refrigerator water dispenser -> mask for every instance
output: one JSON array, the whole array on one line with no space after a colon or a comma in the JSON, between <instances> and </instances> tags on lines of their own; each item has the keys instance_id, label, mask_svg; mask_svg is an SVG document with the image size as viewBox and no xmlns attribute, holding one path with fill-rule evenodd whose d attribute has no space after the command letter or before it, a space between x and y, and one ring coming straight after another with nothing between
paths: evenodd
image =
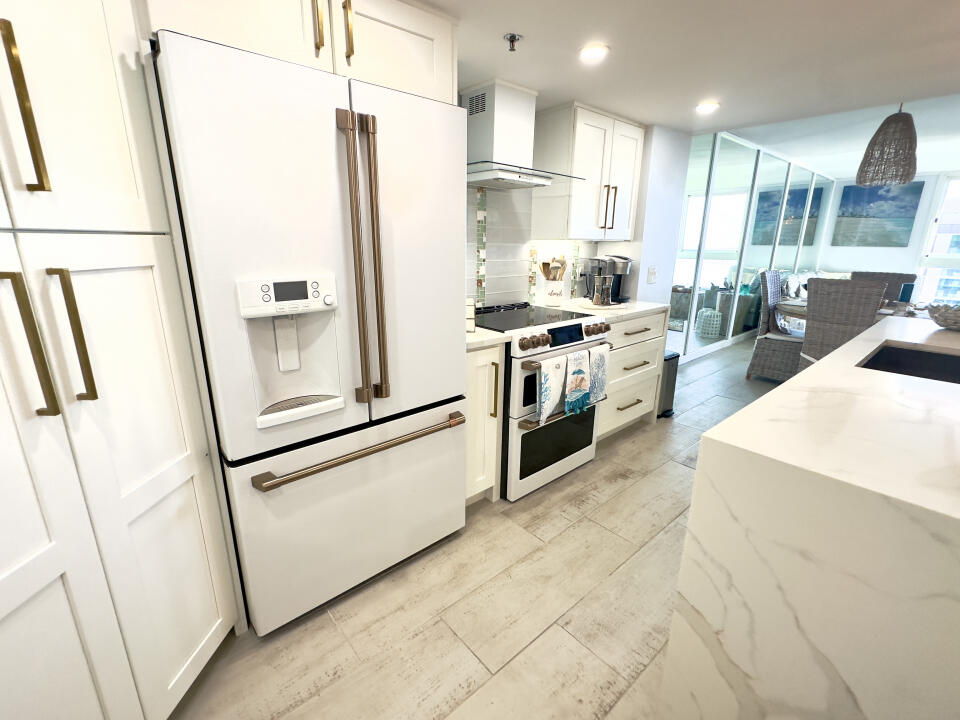
<instances>
[{"instance_id":1,"label":"refrigerator water dispenser","mask_svg":"<svg viewBox=\"0 0 960 720\"><path fill-rule=\"evenodd\" d=\"M237 282L241 318L245 318L254 375L258 413L255 426L262 429L332 411L344 407L340 383L336 325L337 296L334 277L331 273L315 272L306 278L262 278Z\"/></svg>"}]
</instances>

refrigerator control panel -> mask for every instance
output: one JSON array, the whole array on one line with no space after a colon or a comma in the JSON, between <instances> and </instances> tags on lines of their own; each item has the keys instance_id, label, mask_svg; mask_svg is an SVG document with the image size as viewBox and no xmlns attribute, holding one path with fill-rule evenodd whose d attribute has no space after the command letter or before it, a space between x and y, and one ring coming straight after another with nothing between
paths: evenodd
<instances>
[{"instance_id":1,"label":"refrigerator control panel","mask_svg":"<svg viewBox=\"0 0 960 720\"><path fill-rule=\"evenodd\" d=\"M262 278L253 280L237 281L237 287L241 317L252 318L300 314L334 310L338 305L334 276L328 273L314 273L306 278Z\"/></svg>"}]
</instances>

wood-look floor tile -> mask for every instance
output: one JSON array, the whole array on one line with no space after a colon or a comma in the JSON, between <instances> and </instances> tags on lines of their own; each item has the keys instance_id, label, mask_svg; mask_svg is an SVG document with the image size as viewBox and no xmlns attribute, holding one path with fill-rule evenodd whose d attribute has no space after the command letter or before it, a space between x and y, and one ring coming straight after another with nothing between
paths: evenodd
<instances>
[{"instance_id":1,"label":"wood-look floor tile","mask_svg":"<svg viewBox=\"0 0 960 720\"><path fill-rule=\"evenodd\" d=\"M485 583L443 613L442 617L491 671L497 671L635 551L632 544L587 519L581 519L542 548L528 555L500 574Z\"/></svg>"},{"instance_id":2,"label":"wood-look floor tile","mask_svg":"<svg viewBox=\"0 0 960 720\"><path fill-rule=\"evenodd\" d=\"M659 704L659 690L662 679L666 648L663 648L624 694L604 720L660 720L661 716L658 710Z\"/></svg>"},{"instance_id":3,"label":"wood-look floor tile","mask_svg":"<svg viewBox=\"0 0 960 720\"><path fill-rule=\"evenodd\" d=\"M596 459L572 471L515 502L503 511L504 516L509 518L542 540L549 541L591 510L631 485L641 476L614 461L610 454L598 450Z\"/></svg>"},{"instance_id":4,"label":"wood-look floor tile","mask_svg":"<svg viewBox=\"0 0 960 720\"><path fill-rule=\"evenodd\" d=\"M542 543L492 506L483 507L482 502L470 508L466 528L456 536L439 544L332 604L329 611L361 657L369 657L389 647L430 620L472 590L524 556L540 547Z\"/></svg>"},{"instance_id":5,"label":"wood-look floor tile","mask_svg":"<svg viewBox=\"0 0 960 720\"><path fill-rule=\"evenodd\" d=\"M613 573L590 592L557 622L561 626L626 679L634 680L654 658L667 640L686 528L684 516L672 523Z\"/></svg>"},{"instance_id":6,"label":"wood-look floor tile","mask_svg":"<svg viewBox=\"0 0 960 720\"><path fill-rule=\"evenodd\" d=\"M674 458L674 460L695 470L699 451L700 442L699 440Z\"/></svg>"},{"instance_id":7,"label":"wood-look floor tile","mask_svg":"<svg viewBox=\"0 0 960 720\"><path fill-rule=\"evenodd\" d=\"M637 482L620 495L591 512L589 517L613 532L641 547L689 507L693 484L694 470L675 461L669 461Z\"/></svg>"},{"instance_id":8,"label":"wood-look floor tile","mask_svg":"<svg viewBox=\"0 0 960 720\"><path fill-rule=\"evenodd\" d=\"M673 417L676 422L702 431L706 431L744 407L747 403L743 401L724 397L718 395L693 408Z\"/></svg>"},{"instance_id":9,"label":"wood-look floor tile","mask_svg":"<svg viewBox=\"0 0 960 720\"><path fill-rule=\"evenodd\" d=\"M339 720L428 720L445 717L488 679L491 675L442 620L436 620L381 654L367 660L325 687L283 720L316 720L329 718Z\"/></svg>"},{"instance_id":10,"label":"wood-look floor tile","mask_svg":"<svg viewBox=\"0 0 960 720\"><path fill-rule=\"evenodd\" d=\"M598 457L603 457L624 467L640 476L646 475L686 449L700 438L701 430L677 422L675 418L661 418L651 425L639 424L631 426L600 442L597 451Z\"/></svg>"},{"instance_id":11,"label":"wood-look floor tile","mask_svg":"<svg viewBox=\"0 0 960 720\"><path fill-rule=\"evenodd\" d=\"M327 612L320 610L309 614L260 639L251 631L239 637L229 636L171 717L177 720L208 720L212 718L229 718L235 720L261 720L279 718L294 710L360 664L359 660Z\"/></svg>"},{"instance_id":12,"label":"wood-look floor tile","mask_svg":"<svg viewBox=\"0 0 960 720\"><path fill-rule=\"evenodd\" d=\"M453 720L538 720L543 719L570 720L603 718L626 688L626 682L561 628L552 626L449 716Z\"/></svg>"}]
</instances>

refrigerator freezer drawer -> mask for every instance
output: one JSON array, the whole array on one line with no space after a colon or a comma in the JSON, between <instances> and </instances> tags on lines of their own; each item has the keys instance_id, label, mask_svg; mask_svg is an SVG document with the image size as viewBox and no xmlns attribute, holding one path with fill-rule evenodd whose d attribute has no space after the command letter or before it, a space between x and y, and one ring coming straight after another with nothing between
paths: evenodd
<instances>
[{"instance_id":1,"label":"refrigerator freezer drawer","mask_svg":"<svg viewBox=\"0 0 960 720\"><path fill-rule=\"evenodd\" d=\"M464 526L465 426L459 425L422 434L418 432L448 422L452 413L465 413L465 401L459 401L261 461L226 470L250 620L258 635L264 635ZM282 481L306 468L351 455L357 458L287 482ZM367 455L362 451L417 432L411 440Z\"/></svg>"}]
</instances>

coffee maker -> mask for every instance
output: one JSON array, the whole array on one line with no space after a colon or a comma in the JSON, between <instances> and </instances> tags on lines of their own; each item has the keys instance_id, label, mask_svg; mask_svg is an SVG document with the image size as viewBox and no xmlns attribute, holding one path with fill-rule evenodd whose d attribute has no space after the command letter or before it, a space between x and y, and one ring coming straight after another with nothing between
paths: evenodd
<instances>
[{"instance_id":1,"label":"coffee maker","mask_svg":"<svg viewBox=\"0 0 960 720\"><path fill-rule=\"evenodd\" d=\"M625 282L632 265L632 259L624 256L611 255L606 257L587 258L580 261L580 276L585 282L585 298L599 305L618 304L628 302L630 298L625 295Z\"/></svg>"}]
</instances>

